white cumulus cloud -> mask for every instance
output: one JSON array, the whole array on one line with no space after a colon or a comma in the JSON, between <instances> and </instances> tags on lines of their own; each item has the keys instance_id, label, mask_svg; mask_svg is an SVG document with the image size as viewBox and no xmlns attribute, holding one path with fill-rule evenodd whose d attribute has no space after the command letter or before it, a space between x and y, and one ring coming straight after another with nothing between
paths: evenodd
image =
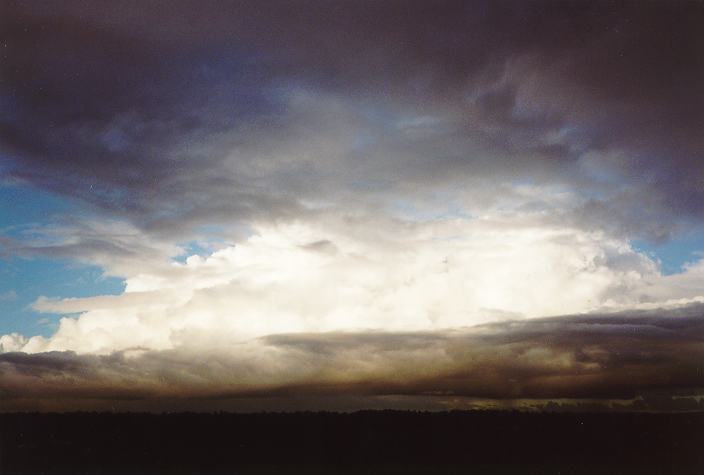
<instances>
[{"instance_id":1,"label":"white cumulus cloud","mask_svg":"<svg viewBox=\"0 0 704 475\"><path fill-rule=\"evenodd\" d=\"M165 350L186 346L204 347L280 333L375 330L384 331L411 331L456 328L500 320L571 314L611 308L619 310L641 306L676 305L698 300L703 264L693 264L681 275L662 277L655 262L632 248L627 242L598 232L492 217L467 219L450 219L422 222L383 221L376 226L358 225L344 220L327 220L325 225L300 222L260 227L257 232L238 244L224 247L205 256L192 255L183 262L173 261L168 265L138 266L126 277L126 289L122 295L69 299L41 298L34 303L35 310L65 314L55 334L48 338L34 337L21 345L23 352L70 350L82 353L105 353L133 348Z\"/></svg>"}]
</instances>

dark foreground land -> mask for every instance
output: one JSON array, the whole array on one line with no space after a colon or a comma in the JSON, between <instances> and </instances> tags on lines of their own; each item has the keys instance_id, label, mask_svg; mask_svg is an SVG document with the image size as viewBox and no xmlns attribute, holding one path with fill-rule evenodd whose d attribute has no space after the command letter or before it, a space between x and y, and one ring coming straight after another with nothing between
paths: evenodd
<instances>
[{"instance_id":1,"label":"dark foreground land","mask_svg":"<svg viewBox=\"0 0 704 475\"><path fill-rule=\"evenodd\" d=\"M425 413L383 411L348 414L324 413L265 414L180 414L162 415L136 414L0 414L0 474L51 473L297 473L551 473L557 474L628 473L704 473L704 414L540 414L501 412L471 412Z\"/></svg>"}]
</instances>

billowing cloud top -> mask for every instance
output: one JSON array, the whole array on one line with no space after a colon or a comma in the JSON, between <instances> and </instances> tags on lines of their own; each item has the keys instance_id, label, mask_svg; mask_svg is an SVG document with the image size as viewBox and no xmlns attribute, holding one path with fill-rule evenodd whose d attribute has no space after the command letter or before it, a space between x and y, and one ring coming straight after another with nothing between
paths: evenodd
<instances>
[{"instance_id":1,"label":"billowing cloud top","mask_svg":"<svg viewBox=\"0 0 704 475\"><path fill-rule=\"evenodd\" d=\"M704 9L700 3L386 2L198 2L3 2L0 18L0 148L2 185L31 187L72 203L72 212L2 233L0 245L7 256L60 258L100 266L105 274L125 280L124 293L80 298L42 296L31 305L35 311L64 315L52 336L32 336L10 331L0 338L0 390L23 402L43 393L73 394L65 382L80 375L81 398L242 395L284 391L316 393L429 395L435 390L485 398L634 397L639 391L700 384L698 373L672 369L694 367L700 331L699 305L704 299L704 262L694 260L672 275L664 275L656 258L638 250L633 241L661 242L698 230L704 217L704 90Z\"/></svg>"}]
</instances>

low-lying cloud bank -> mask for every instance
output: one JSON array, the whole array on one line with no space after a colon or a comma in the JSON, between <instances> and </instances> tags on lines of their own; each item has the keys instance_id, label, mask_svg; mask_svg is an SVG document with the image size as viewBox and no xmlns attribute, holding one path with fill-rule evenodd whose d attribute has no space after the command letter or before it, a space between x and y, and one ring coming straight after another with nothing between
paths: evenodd
<instances>
[{"instance_id":1,"label":"low-lying cloud bank","mask_svg":"<svg viewBox=\"0 0 704 475\"><path fill-rule=\"evenodd\" d=\"M224 341L207 349L185 343L181 347L165 350L129 349L102 355L80 355L70 351L29 354L16 352L0 353L0 391L4 410L33 409L96 409L127 408L134 410L193 409L283 410L301 408L301 399L318 408L410 407L441 408L483 407L480 402L473 406L471 401L494 401L494 407L519 407L557 408L556 403L544 406L545 400L598 401L612 409L701 410L700 400L704 386L704 306L696 304L669 311L648 311L501 322L455 330L426 332L353 332L278 334L232 344ZM329 401L338 398L338 407Z\"/></svg>"}]
</instances>

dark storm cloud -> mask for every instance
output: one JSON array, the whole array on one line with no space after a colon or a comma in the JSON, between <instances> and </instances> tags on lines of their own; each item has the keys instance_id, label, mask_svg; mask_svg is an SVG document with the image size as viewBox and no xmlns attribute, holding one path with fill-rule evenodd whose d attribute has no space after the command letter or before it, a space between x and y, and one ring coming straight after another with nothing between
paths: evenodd
<instances>
[{"instance_id":1,"label":"dark storm cloud","mask_svg":"<svg viewBox=\"0 0 704 475\"><path fill-rule=\"evenodd\" d=\"M4 16L5 54L3 69L3 98L8 110L2 125L3 142L11 159L6 174L56 192L85 200L111 213L128 215L144 226L155 220L181 217L201 201L210 200L210 208L217 210L219 190L227 186L233 209L250 207L251 192L237 185L236 178L224 179L218 175L206 150L183 150L190 144L207 142L233 123L226 113L240 121L270 106L262 91L262 73L232 50L222 59L216 57L214 66L205 58L136 37L121 29L114 31L93 22L50 13L52 7L38 8L39 17L22 14L19 7L7 3ZM212 74L217 79L227 75L229 90L218 90L217 80L208 81ZM255 198L270 208L276 199L261 195ZM207 198L195 196L196 190L207 190Z\"/></svg>"},{"instance_id":2,"label":"dark storm cloud","mask_svg":"<svg viewBox=\"0 0 704 475\"><path fill-rule=\"evenodd\" d=\"M633 3L451 2L234 2L191 2L2 3L2 114L3 175L90 203L97 212L128 219L145 231L188 234L197 225L301 215L310 201L325 201L348 210L379 192L412 195L424 187L471 186L490 181L530 180L568 185L592 197L569 218L586 226L616 228L657 238L667 237L675 220L701 217L702 189L704 46L700 30L704 15L702 3Z\"/></svg>"},{"instance_id":3,"label":"dark storm cloud","mask_svg":"<svg viewBox=\"0 0 704 475\"><path fill-rule=\"evenodd\" d=\"M276 335L258 340L254 354L251 346L197 349L186 346L166 351L133 350L101 356L59 352L34 354L0 353L0 391L6 408L41 406L40 399L52 398L76 409L76 401L103 400L135 400L145 408L153 406L155 400L182 400L197 409L200 404L211 408L216 400L275 398L279 407L295 406L297 398L341 397L344 401L392 397L437 398L450 405L452 400L536 401L555 400L575 401L586 400L625 400L623 408L678 409L696 405L704 384L704 320L700 304L678 310L579 316L505 322L452 331L419 333L336 333Z\"/></svg>"}]
</instances>

